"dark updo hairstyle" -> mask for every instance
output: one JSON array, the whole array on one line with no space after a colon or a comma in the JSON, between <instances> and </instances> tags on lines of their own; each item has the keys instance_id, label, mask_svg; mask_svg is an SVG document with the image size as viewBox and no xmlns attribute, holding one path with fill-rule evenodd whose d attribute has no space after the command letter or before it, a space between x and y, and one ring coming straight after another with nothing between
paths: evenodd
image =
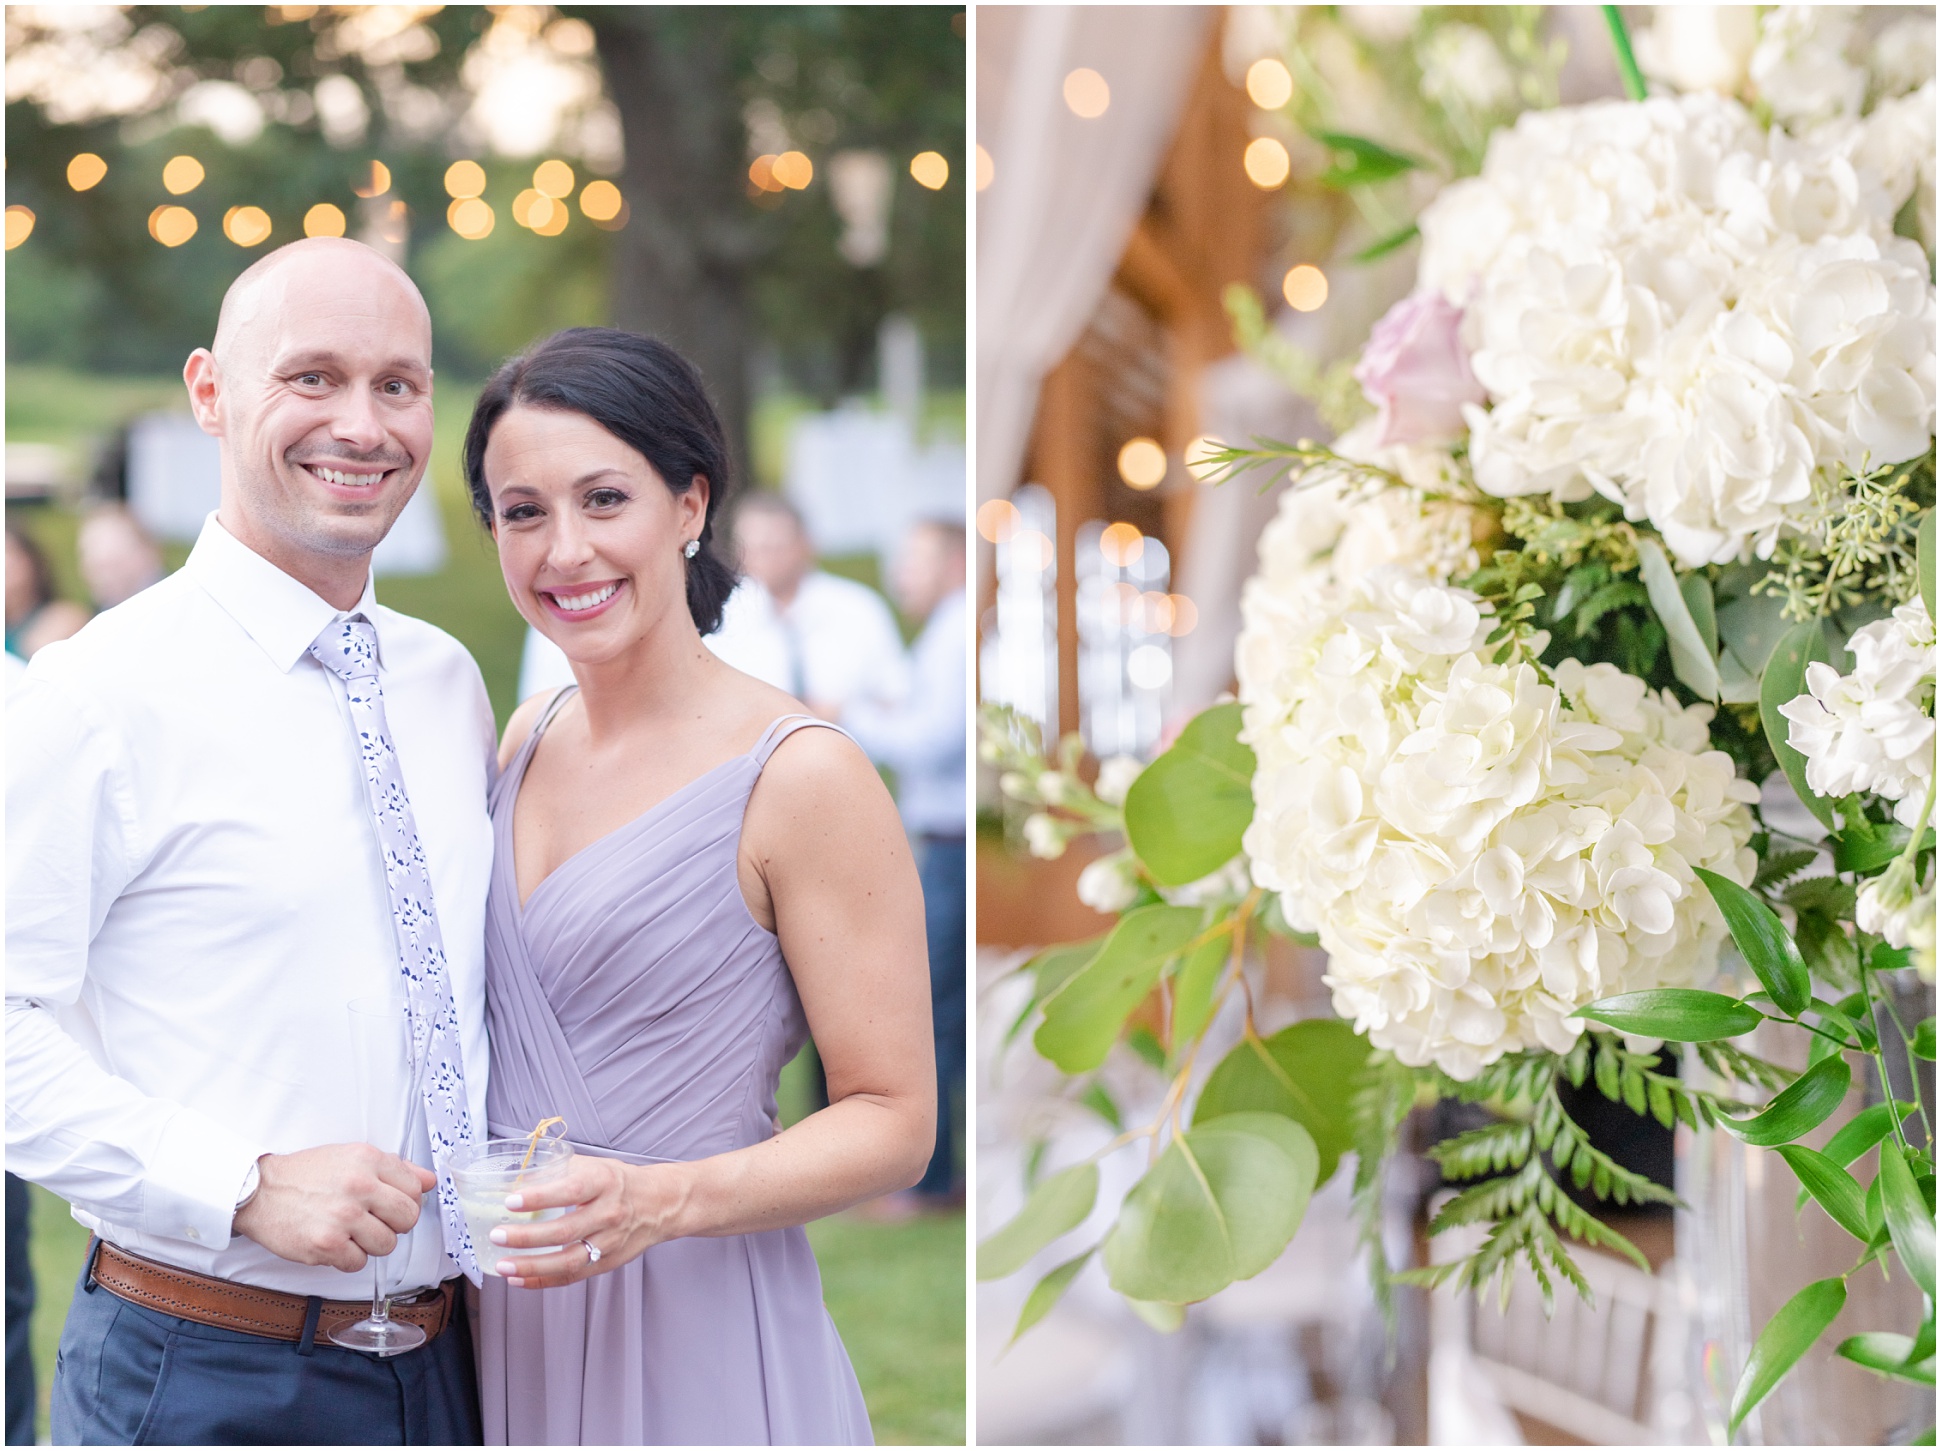
<instances>
[{"instance_id":1,"label":"dark updo hairstyle","mask_svg":"<svg viewBox=\"0 0 1941 1451\"><path fill-rule=\"evenodd\" d=\"M564 329L499 368L486 384L475 405L464 443L462 463L476 513L490 527L493 509L484 474L484 455L493 430L506 411L516 405L583 415L641 454L677 496L689 491L697 475L708 480L708 498L698 554L685 562L687 604L696 627L704 636L716 630L737 578L712 549L713 522L729 490L730 468L724 431L694 366L666 344L646 336L600 326Z\"/></svg>"}]
</instances>

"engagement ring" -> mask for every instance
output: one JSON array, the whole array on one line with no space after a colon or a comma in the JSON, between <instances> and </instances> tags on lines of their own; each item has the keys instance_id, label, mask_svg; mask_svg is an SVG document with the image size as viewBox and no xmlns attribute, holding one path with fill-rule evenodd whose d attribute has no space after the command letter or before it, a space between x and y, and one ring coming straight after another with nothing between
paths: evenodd
<instances>
[{"instance_id":1,"label":"engagement ring","mask_svg":"<svg viewBox=\"0 0 1941 1451\"><path fill-rule=\"evenodd\" d=\"M583 1239L581 1243L586 1250L589 1258L589 1263L597 1263L602 1257L601 1251L587 1240Z\"/></svg>"}]
</instances>

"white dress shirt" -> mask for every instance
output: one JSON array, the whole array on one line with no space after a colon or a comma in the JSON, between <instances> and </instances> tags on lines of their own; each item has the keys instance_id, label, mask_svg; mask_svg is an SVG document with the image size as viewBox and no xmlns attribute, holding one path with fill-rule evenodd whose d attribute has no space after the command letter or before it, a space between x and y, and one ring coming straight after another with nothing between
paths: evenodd
<instances>
[{"instance_id":1,"label":"white dress shirt","mask_svg":"<svg viewBox=\"0 0 1941 1451\"><path fill-rule=\"evenodd\" d=\"M736 668L804 700L840 703L866 698L886 702L900 699L908 688L908 664L894 616L880 594L857 582L815 570L804 577L786 611L778 608L769 592L752 577L744 577L724 605L722 626L703 640L718 657ZM529 628L522 661L519 692L521 701L574 681L566 655L545 636Z\"/></svg>"},{"instance_id":2,"label":"white dress shirt","mask_svg":"<svg viewBox=\"0 0 1941 1451\"><path fill-rule=\"evenodd\" d=\"M895 770L899 803L907 829L916 834L959 836L966 834L968 667L967 605L962 589L936 604L914 648L914 677L908 696L900 703L886 705L864 699L846 707L839 720L873 759Z\"/></svg>"},{"instance_id":3,"label":"white dress shirt","mask_svg":"<svg viewBox=\"0 0 1941 1451\"><path fill-rule=\"evenodd\" d=\"M7 1167L69 1200L80 1223L129 1251L198 1272L288 1292L354 1300L370 1293L373 1276L287 1262L230 1229L236 1203L259 1155L376 1138L375 1121L398 1116L408 1083L359 1080L347 1004L361 995L401 995L398 953L379 845L342 683L306 652L339 611L229 535L211 515L184 569L37 654L7 712ZM375 625L385 708L428 861L458 1014L473 1123L483 1125L488 1062L484 1018L483 918L493 847L485 800L494 764L494 722L477 666L460 645L437 628L376 605L369 584L357 609ZM458 1273L444 1253L435 1199L385 1269L386 1285L406 1293ZM421 1126L416 1160L431 1165Z\"/></svg>"}]
</instances>

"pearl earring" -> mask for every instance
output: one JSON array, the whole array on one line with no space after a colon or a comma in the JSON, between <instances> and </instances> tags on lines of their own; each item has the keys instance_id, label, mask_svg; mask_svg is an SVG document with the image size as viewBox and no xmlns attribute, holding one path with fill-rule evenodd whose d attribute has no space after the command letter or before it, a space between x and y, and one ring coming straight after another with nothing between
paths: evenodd
<instances>
[{"instance_id":1,"label":"pearl earring","mask_svg":"<svg viewBox=\"0 0 1941 1451\"><path fill-rule=\"evenodd\" d=\"M684 558L691 560L698 554L701 542L697 539L691 539L686 544L682 552Z\"/></svg>"}]
</instances>

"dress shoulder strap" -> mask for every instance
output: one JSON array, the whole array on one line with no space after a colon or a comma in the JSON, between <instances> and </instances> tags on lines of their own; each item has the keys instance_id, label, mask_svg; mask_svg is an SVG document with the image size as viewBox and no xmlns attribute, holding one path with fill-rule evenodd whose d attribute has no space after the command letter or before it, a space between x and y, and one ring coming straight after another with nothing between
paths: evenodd
<instances>
[{"instance_id":1,"label":"dress shoulder strap","mask_svg":"<svg viewBox=\"0 0 1941 1451\"><path fill-rule=\"evenodd\" d=\"M797 730L807 727L823 727L835 731L854 742L854 738L833 723L809 714L791 714L776 718L748 754L755 760L758 768L762 767L781 743Z\"/></svg>"},{"instance_id":2,"label":"dress shoulder strap","mask_svg":"<svg viewBox=\"0 0 1941 1451\"><path fill-rule=\"evenodd\" d=\"M577 684L569 684L560 688L546 706L516 753L505 774L523 776L525 768L539 741L558 712L578 689Z\"/></svg>"}]
</instances>

